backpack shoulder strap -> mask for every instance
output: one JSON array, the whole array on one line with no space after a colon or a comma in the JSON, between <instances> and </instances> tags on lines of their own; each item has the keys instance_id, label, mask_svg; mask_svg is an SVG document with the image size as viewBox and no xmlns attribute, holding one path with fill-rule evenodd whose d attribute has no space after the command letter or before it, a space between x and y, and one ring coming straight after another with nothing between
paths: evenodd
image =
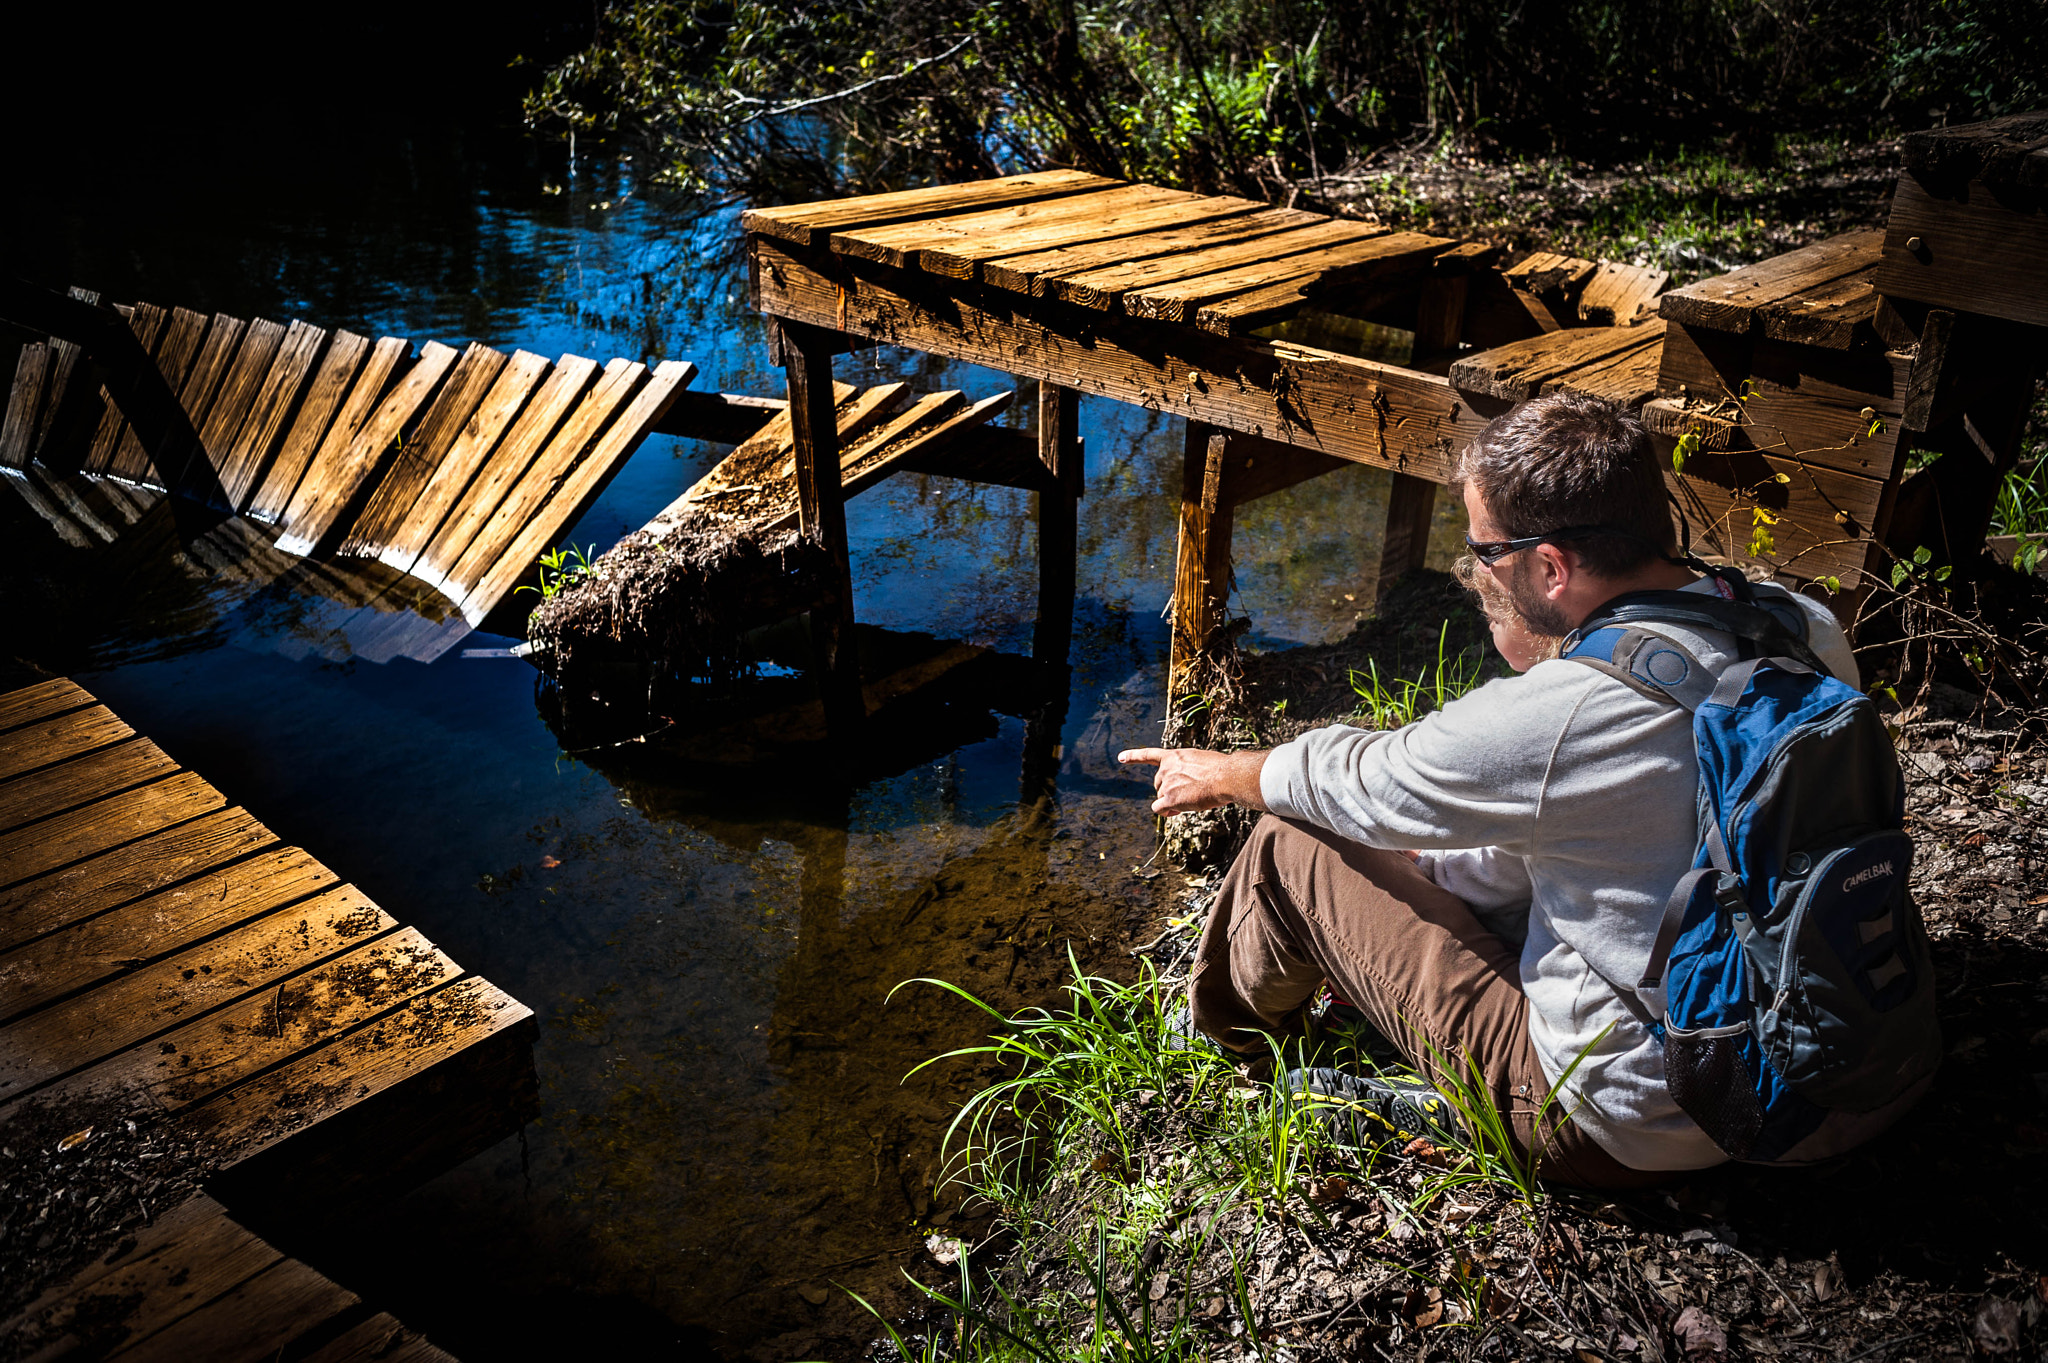
<instances>
[{"instance_id":1,"label":"backpack shoulder strap","mask_svg":"<svg viewBox=\"0 0 2048 1363\"><path fill-rule=\"evenodd\" d=\"M1649 591L1623 594L1597 609L1567 640L1565 654L1573 654L1576 642L1610 625L1661 623L1687 625L1734 634L1743 645L1745 658L1761 655L1788 657L1823 675L1832 675L1806 643L1805 617L1796 606L1780 611L1761 604L1752 591L1750 601L1729 601L1688 591Z\"/></svg>"},{"instance_id":2,"label":"backpack shoulder strap","mask_svg":"<svg viewBox=\"0 0 2048 1363\"><path fill-rule=\"evenodd\" d=\"M1695 711L1712 696L1719 678L1682 644L1661 634L1635 626L1605 625L1583 635L1562 655L1567 659L1587 664L1651 698L1680 704L1689 711Z\"/></svg>"}]
</instances>

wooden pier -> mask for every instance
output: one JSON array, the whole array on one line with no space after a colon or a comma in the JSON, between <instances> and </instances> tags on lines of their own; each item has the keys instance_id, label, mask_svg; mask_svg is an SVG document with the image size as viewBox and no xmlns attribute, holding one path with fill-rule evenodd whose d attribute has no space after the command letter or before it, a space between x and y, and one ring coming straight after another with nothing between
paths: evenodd
<instances>
[{"instance_id":1,"label":"wooden pier","mask_svg":"<svg viewBox=\"0 0 2048 1363\"><path fill-rule=\"evenodd\" d=\"M120 1358L266 1358L300 1340L306 1356L330 1359L439 1356L308 1268L276 1252L208 1197L269 1223L315 1222L337 1207L400 1192L510 1135L537 1111L530 1010L456 963L301 849L284 845L259 822L69 681L55 680L0 696L0 1146L7 1147L15 1236L48 1219L49 1239L78 1260L54 1281L10 1282L0 1356L54 1356L69 1347Z\"/></svg>"},{"instance_id":2,"label":"wooden pier","mask_svg":"<svg viewBox=\"0 0 2048 1363\"><path fill-rule=\"evenodd\" d=\"M1996 485L2016 456L2034 379L2046 359L2040 163L2048 147L2048 115L1916 135L1890 231L1854 233L1667 294L1661 271L1542 254L1504 265L1491 247L1251 203L1058 171L746 213L754 301L780 328L780 361L788 368L800 482L833 461L836 433L820 400L835 354L883 341L1037 379L1045 412L1093 393L1187 418L1171 685L1222 636L1229 604L1232 510L1247 502L1355 462L1388 469L1394 478L1379 576L1382 586L1422 562L1436 494L1458 449L1515 402L1560 389L1597 393L1643 411L1668 460L1691 435L1667 480L1704 548L1802 583L1828 577L1850 592L1922 543L1955 558L1981 541ZM1362 321L1407 334L1412 354L1400 365L1346 353L1345 329ZM835 554L845 554L836 509L822 503L805 526ZM1908 477L1906 451L1914 446L1958 453ZM1055 500L1045 514L1055 544L1068 508Z\"/></svg>"}]
</instances>

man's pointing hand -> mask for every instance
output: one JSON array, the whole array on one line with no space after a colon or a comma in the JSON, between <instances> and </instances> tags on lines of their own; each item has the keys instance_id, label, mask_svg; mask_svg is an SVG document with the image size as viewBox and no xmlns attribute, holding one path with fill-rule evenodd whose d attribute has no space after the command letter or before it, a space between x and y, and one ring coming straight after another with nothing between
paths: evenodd
<instances>
[{"instance_id":1,"label":"man's pointing hand","mask_svg":"<svg viewBox=\"0 0 2048 1363\"><path fill-rule=\"evenodd\" d=\"M1156 814L1172 814L1236 804L1263 812L1266 808L1261 795L1261 774L1269 749L1226 753L1198 749L1137 748L1118 753L1119 763L1157 766L1154 784L1158 797L1151 807Z\"/></svg>"}]
</instances>

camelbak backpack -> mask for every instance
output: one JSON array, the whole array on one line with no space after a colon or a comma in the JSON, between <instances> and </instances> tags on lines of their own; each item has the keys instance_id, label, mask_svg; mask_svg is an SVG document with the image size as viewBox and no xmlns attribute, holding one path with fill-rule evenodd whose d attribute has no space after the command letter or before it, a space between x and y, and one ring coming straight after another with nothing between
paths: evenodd
<instances>
[{"instance_id":1,"label":"camelbak backpack","mask_svg":"<svg viewBox=\"0 0 2048 1363\"><path fill-rule=\"evenodd\" d=\"M1691 710L1699 770L1699 842L1693 866L1672 891L1650 958L1635 988L1616 981L1618 994L1661 1040L1672 1097L1720 1147L1736 1160L1793 1164L1829 1159L1889 1126L1929 1086L1942 1053L1927 935L1907 885L1914 848L1903 830L1904 783L1891 741L1869 698L1831 675L1805 644L1805 618L1793 601L1758 594L1737 574L1722 572L1735 601L1686 592L1642 592L1611 601L1566 641L1565 657L1591 665L1643 693ZM1661 622L1733 633L1743 658L1716 675L1680 644L1648 627Z\"/></svg>"}]
</instances>

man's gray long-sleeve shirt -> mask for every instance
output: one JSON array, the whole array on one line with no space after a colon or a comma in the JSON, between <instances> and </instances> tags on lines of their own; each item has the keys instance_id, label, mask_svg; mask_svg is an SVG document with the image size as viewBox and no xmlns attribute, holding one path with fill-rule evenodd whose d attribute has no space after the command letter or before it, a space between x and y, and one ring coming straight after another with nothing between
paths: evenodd
<instances>
[{"instance_id":1,"label":"man's gray long-sleeve shirt","mask_svg":"<svg viewBox=\"0 0 2048 1363\"><path fill-rule=\"evenodd\" d=\"M1486 685L1413 724L1387 733L1331 725L1275 749L1264 766L1261 795L1270 809L1377 848L1457 852L1455 889L1487 919L1528 904L1528 931L1519 964L1533 1043L1552 1083L1585 1051L1561 1104L1616 1160L1640 1170L1686 1170L1718 1164L1726 1157L1674 1102L1666 1086L1661 1045L1620 1001L1611 983L1640 979L1670 891L1694 860L1698 772L1689 714L1580 663L1554 659ZM1796 596L1811 618L1810 645L1838 678L1858 686L1858 670L1839 625L1821 602ZM1651 627L1676 639L1716 671L1736 659L1733 636L1659 624ZM1704 579L1686 590L1714 591Z\"/></svg>"}]
</instances>

